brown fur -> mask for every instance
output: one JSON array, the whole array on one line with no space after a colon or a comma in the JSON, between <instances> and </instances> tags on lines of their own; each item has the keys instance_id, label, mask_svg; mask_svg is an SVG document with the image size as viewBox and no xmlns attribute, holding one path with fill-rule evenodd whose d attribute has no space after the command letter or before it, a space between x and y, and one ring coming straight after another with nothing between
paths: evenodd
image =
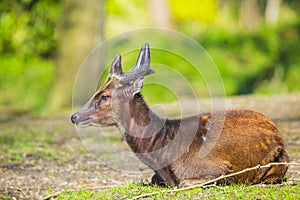
<instances>
[{"instance_id":1,"label":"brown fur","mask_svg":"<svg viewBox=\"0 0 300 200\"><path fill-rule=\"evenodd\" d=\"M166 182L173 186L176 185L190 185L235 172L258 165L264 165L271 162L288 162L289 159L285 150L282 136L276 127L266 116L259 112L247 109L231 109L226 112L224 126L220 127L224 123L219 123L217 119L222 119L222 113L214 113L215 117L215 121L211 123L212 130L208 130L206 126L210 119L212 113L205 113L192 117L181 120L167 120L162 130L154 136L149 138L132 137L132 135L125 134L127 142L135 153L140 153L151 152L164 146L175 137L179 124L183 121L187 121L186 126L199 126L193 141L187 149L178 160L168 166L156 171L156 175L152 178L155 183ZM277 183L282 181L287 170L287 166L273 166L273 167L251 171L219 182L222 183L250 183L254 184L261 183ZM199 158L199 152L203 142L202 136L210 137L214 137L214 130L220 129L221 127L222 131L213 149L202 159ZM138 120L143 119L137 116L143 115L147 116L148 111L144 104L142 98L138 97L139 102L131 107L136 113L132 114L133 118L136 114ZM185 137L189 137L188 129L182 131L181 136L183 141ZM152 163L148 161L145 162L151 167Z\"/></svg>"},{"instance_id":2,"label":"brown fur","mask_svg":"<svg viewBox=\"0 0 300 200\"><path fill-rule=\"evenodd\" d=\"M250 109L235 109L210 113L202 113L198 115L186 118L173 120L169 119L162 119L150 110L139 92L143 85L143 76L153 72L150 68L149 45L145 44L140 53L137 63L144 63L141 67L137 66L131 72L123 73L121 66L121 56L117 55L112 65L110 74L107 81L103 84L91 99L77 112L71 116L72 122L79 126L100 125L117 125L129 146L139 159L155 171L152 182L157 184L166 183L172 186L185 186L199 183L228 174L259 165L265 165L271 162L288 162L289 158L285 149L282 135L270 119L261 113ZM259 169L221 180L219 184L246 183L252 184L263 183L278 183L282 181L287 170L287 166L279 165L268 168ZM125 73L126 80L121 81Z\"/></svg>"},{"instance_id":3,"label":"brown fur","mask_svg":"<svg viewBox=\"0 0 300 200\"><path fill-rule=\"evenodd\" d=\"M175 120L166 120L164 121L151 112L140 94L136 94L133 99L128 99L123 97L123 92L114 91L119 95L117 103L124 102L120 107L112 112L111 107L111 100L104 102L94 114L99 124L106 124L110 121L112 125L118 121L118 126L124 126L119 129L123 132L126 142L142 161L155 171L152 181L158 184L165 182L172 186L181 185L189 185L198 183L258 165L264 165L271 162L288 162L289 158L284 148L284 144L282 135L276 127L266 116L259 112L247 109L232 109L225 112L225 119L223 112L209 113L205 113L187 118ZM282 181L287 170L287 166L273 166L269 168L255 170L220 181L219 183L249 183L253 184L262 183L277 183ZM179 141L170 152L163 152L160 159L146 154L144 154L159 150L168 145L175 137L179 137ZM112 82L101 88L94 96L94 105L102 95L112 95L112 90L118 90L111 87ZM209 143L210 138L218 138L215 145L205 157L200 158L199 153L202 146ZM173 162L166 166L160 167L165 160L173 156L173 151L179 151L180 157ZM156 130L152 136L143 137L152 130ZM192 143L186 142L186 138L190 138L193 137ZM144 130L150 123L153 123L153 127ZM190 127L196 127L196 132L190 131ZM222 130L218 137L216 130ZM161 124L158 129L155 128L157 124ZM223 118L226 120L222 123ZM208 138L204 142L204 138Z\"/></svg>"}]
</instances>

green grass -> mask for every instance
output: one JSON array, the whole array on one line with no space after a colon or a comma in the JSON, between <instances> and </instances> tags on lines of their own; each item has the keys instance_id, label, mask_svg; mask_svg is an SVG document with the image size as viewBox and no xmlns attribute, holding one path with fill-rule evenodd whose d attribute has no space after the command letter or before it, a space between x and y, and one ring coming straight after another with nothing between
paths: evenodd
<instances>
[{"instance_id":1,"label":"green grass","mask_svg":"<svg viewBox=\"0 0 300 200\"><path fill-rule=\"evenodd\" d=\"M10 108L9 110L27 111L30 110L35 111L39 111L45 105L51 85L54 74L54 61L45 59L37 58L36 57L29 59L13 55L1 55L0 62L1 67L0 70L0 87L1 91L0 98L0 110L6 110Z\"/></svg>"},{"instance_id":2,"label":"green grass","mask_svg":"<svg viewBox=\"0 0 300 200\"><path fill-rule=\"evenodd\" d=\"M281 185L266 185L268 186L261 185L247 186L247 185L215 186L205 189L201 188L197 188L184 191L176 192L166 192L169 188L165 188L154 186L150 186L144 185L140 183L131 183L126 185L98 191L85 190L71 191L66 190L57 196L57 199L122 199L133 198L146 193L158 192L158 194L150 195L145 198L152 199L299 199L300 197L299 191L300 187L300 184L294 185L290 185L286 183Z\"/></svg>"},{"instance_id":3,"label":"green grass","mask_svg":"<svg viewBox=\"0 0 300 200\"><path fill-rule=\"evenodd\" d=\"M44 143L37 141L39 140L31 141L30 142L29 137L25 136L25 138L20 141L20 139L14 139L20 137L17 133L12 136L0 136L0 151L5 153L0 156L0 164L11 163L19 163L23 161L24 159L28 159L30 157L46 158L52 160L60 161L63 162L63 158L65 158L60 150L52 149L50 148L50 144L47 144L47 141ZM9 140L9 143L8 143L2 140Z\"/></svg>"},{"instance_id":4,"label":"green grass","mask_svg":"<svg viewBox=\"0 0 300 200\"><path fill-rule=\"evenodd\" d=\"M47 125L47 118L44 122L40 120L35 121L34 116L30 119L24 118L23 121L27 121L27 123L23 123L18 120L16 124L8 122L1 124L0 129L0 152L2 152L0 155L0 164L13 163L21 163L22 161L31 157L40 158L44 158L55 161L60 162L66 162L71 159L74 152L67 147L61 146L60 143L67 139L64 137L72 137L69 135L63 137L60 135L67 127L58 125L55 129L51 124ZM83 147L81 147L76 150L80 152Z\"/></svg>"},{"instance_id":5,"label":"green grass","mask_svg":"<svg viewBox=\"0 0 300 200\"><path fill-rule=\"evenodd\" d=\"M0 166L5 165L16 165L18 172L18 164L25 162L30 163L38 166L41 159L45 162L51 160L53 164L61 166L80 154L87 154L83 147L76 145L76 149L68 149L73 147L60 145L77 135L67 130L70 128L65 125L65 121L57 119L57 116L38 117L30 116L32 117L24 116L16 120L2 123L0 129L0 162ZM167 188L154 186L137 182L138 183L128 183L122 186L105 189L97 189L65 190L60 193L56 199L122 199L133 198L139 195L154 192L159 193L146 198L151 199L246 199L300 199L300 181L296 184L288 184L289 182L281 184L264 186L260 185L251 186L247 185L239 185L211 187L206 189L198 188L177 192L165 192L172 188ZM114 143L120 140L114 135L108 135L106 139ZM57 192L57 190L50 188L42 193L46 196ZM55 178L55 170L48 169L48 177ZM86 172L90 170L83 162L79 170ZM287 139L291 140L298 140L299 136L299 132L295 132L294 136ZM1 194L1 187L0 189L0 199L11 199L7 194ZM300 148L289 148L290 153L297 154Z\"/></svg>"}]
</instances>

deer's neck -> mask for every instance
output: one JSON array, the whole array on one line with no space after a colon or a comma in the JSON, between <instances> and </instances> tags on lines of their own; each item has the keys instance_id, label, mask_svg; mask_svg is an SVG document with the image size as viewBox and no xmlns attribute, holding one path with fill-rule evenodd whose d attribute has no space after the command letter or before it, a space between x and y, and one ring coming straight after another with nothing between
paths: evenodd
<instances>
[{"instance_id":1,"label":"deer's neck","mask_svg":"<svg viewBox=\"0 0 300 200\"><path fill-rule=\"evenodd\" d=\"M196 116L179 120L165 120L160 118L151 111L139 93L132 100L120 106L119 112L119 117L116 121L120 130L123 134L126 141L130 147L139 159L159 174L162 179L172 185L177 185L178 179L173 173L172 168L168 167L188 151L198 152L202 142L202 133L206 132L206 130L199 121L200 116Z\"/></svg>"},{"instance_id":2,"label":"deer's neck","mask_svg":"<svg viewBox=\"0 0 300 200\"><path fill-rule=\"evenodd\" d=\"M118 119L116 119L118 127L123 134L127 142L131 148L135 153L143 153L150 152L165 145L168 141L166 135L166 121L158 116L150 110L143 98L140 94L136 94L133 99L128 102L126 102L120 110Z\"/></svg>"}]
</instances>

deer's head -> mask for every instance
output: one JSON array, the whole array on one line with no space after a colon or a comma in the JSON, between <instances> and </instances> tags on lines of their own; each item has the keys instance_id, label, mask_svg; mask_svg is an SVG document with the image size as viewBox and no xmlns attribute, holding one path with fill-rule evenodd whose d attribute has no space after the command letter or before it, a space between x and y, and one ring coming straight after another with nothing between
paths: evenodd
<instances>
[{"instance_id":1,"label":"deer's head","mask_svg":"<svg viewBox=\"0 0 300 200\"><path fill-rule=\"evenodd\" d=\"M115 112L120 112L120 104L127 103L125 102L129 100L134 98L135 94L139 93L143 86L144 76L154 73L154 71L150 69L150 53L149 44L147 43L142 46L142 47L139 53L137 61L135 65L131 71L127 72L123 72L121 64L121 55L119 54L115 57L111 65L110 71L107 78L106 82L101 86L87 103L78 111L71 116L71 121L78 126L84 127L85 126L110 125L114 125L118 122L116 122Z\"/></svg>"}]
</instances>

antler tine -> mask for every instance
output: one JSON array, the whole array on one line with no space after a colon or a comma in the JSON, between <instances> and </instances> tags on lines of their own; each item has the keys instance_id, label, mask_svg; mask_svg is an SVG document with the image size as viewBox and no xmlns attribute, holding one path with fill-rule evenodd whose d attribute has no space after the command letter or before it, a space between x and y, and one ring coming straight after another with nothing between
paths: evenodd
<instances>
[{"instance_id":1,"label":"antler tine","mask_svg":"<svg viewBox=\"0 0 300 200\"><path fill-rule=\"evenodd\" d=\"M146 73L143 75L147 75L153 73L154 73L154 71L150 69L150 51L149 44L147 43L145 43L142 47L139 53L137 61L134 67L130 72L142 72Z\"/></svg>"},{"instance_id":2,"label":"antler tine","mask_svg":"<svg viewBox=\"0 0 300 200\"><path fill-rule=\"evenodd\" d=\"M149 45L150 44L146 43L144 44L145 54L144 56L145 56L143 61L145 61L141 64L143 65L147 65L148 68L150 68L150 50Z\"/></svg>"},{"instance_id":3,"label":"antler tine","mask_svg":"<svg viewBox=\"0 0 300 200\"><path fill-rule=\"evenodd\" d=\"M123 73L121 63L121 55L118 53L115 57L111 65L110 71L109 74L111 75L115 74L116 75L121 75Z\"/></svg>"},{"instance_id":4,"label":"antler tine","mask_svg":"<svg viewBox=\"0 0 300 200\"><path fill-rule=\"evenodd\" d=\"M155 71L150 69L150 47L149 43L145 43L143 46L144 56L140 65L143 69L141 70L145 70L146 74L145 75L153 74Z\"/></svg>"},{"instance_id":5,"label":"antler tine","mask_svg":"<svg viewBox=\"0 0 300 200\"><path fill-rule=\"evenodd\" d=\"M135 65L133 69L122 76L121 82L124 84L129 83L132 81L150 74L154 73L154 71L150 69L150 51L149 44L147 43L145 43L142 47L140 51Z\"/></svg>"},{"instance_id":6,"label":"antler tine","mask_svg":"<svg viewBox=\"0 0 300 200\"><path fill-rule=\"evenodd\" d=\"M147 43L145 43L142 47L139 53L138 58L134 67L134 69L138 69L142 66L147 64L150 65L150 55L149 44Z\"/></svg>"}]
</instances>

